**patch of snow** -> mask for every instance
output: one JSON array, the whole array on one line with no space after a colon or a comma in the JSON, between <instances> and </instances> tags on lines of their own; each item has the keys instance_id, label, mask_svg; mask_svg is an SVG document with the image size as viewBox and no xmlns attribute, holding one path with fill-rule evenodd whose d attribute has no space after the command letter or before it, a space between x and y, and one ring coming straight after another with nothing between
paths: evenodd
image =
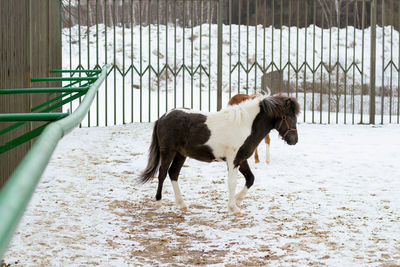
<instances>
[{"instance_id":1,"label":"patch of snow","mask_svg":"<svg viewBox=\"0 0 400 267\"><path fill-rule=\"evenodd\" d=\"M4 258L5 262L26 266L35 265L57 266L74 265L99 265L126 266L175 264L179 266L199 265L268 265L291 266L296 265L361 266L400 265L400 177L398 170L400 139L400 125L366 126L298 124L299 142L296 146L288 146L278 138L276 131L271 133L271 164L263 164L264 144L260 144L261 163L256 165L251 157L249 162L256 178L254 186L250 189L241 206L244 217L235 217L227 212L226 164L222 163L205 163L188 159L181 172L179 182L185 203L189 206L189 212L183 212L175 206L172 187L169 181L164 184L163 205L160 209L154 209L157 178L144 185L138 185L136 178L145 167L153 123L136 123L120 126L75 129L60 142L38 186ZM237 191L245 183L241 177Z\"/></svg>"}]
</instances>

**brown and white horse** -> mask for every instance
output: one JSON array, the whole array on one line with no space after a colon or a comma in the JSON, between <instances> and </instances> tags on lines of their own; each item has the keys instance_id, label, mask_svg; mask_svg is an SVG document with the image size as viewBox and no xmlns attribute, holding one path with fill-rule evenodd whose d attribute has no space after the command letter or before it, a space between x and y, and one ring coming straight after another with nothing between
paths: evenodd
<instances>
[{"instance_id":1,"label":"brown and white horse","mask_svg":"<svg viewBox=\"0 0 400 267\"><path fill-rule=\"evenodd\" d=\"M254 94L250 95L246 94L236 94L229 100L228 105L235 105L241 103L241 102L249 99L253 99L257 97L261 97L263 95L259 94ZM268 164L270 163L270 137L268 133L264 139L266 146L266 160L265 158L266 164ZM260 162L258 153L258 149L257 146L254 152L255 163L259 163Z\"/></svg>"},{"instance_id":2,"label":"brown and white horse","mask_svg":"<svg viewBox=\"0 0 400 267\"><path fill-rule=\"evenodd\" d=\"M295 145L298 140L296 125L299 106L295 98L280 96L271 96L266 98L258 97L245 101L237 105L229 106L218 112L198 112L187 109L174 109L168 112L155 122L151 142L147 167L142 173L139 178L142 183L149 181L158 171L158 187L156 195L157 206L161 206L162 192L163 183L168 173L172 183L177 206L183 210L187 210L178 185L178 176L187 156L204 162L221 161L226 161L228 169L228 210L236 215L241 215L238 206L243 199L248 190L253 185L254 176L250 169L247 159L251 156L257 146L272 129L276 129L288 145ZM246 182L242 190L236 195L237 178L238 170L244 175Z\"/></svg>"}]
</instances>

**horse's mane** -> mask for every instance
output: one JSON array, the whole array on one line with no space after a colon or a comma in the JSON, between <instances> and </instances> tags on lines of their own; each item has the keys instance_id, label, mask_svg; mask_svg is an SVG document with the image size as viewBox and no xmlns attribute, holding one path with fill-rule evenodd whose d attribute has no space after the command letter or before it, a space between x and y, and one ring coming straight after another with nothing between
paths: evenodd
<instances>
[{"instance_id":1,"label":"horse's mane","mask_svg":"<svg viewBox=\"0 0 400 267\"><path fill-rule=\"evenodd\" d=\"M264 111L273 117L281 117L285 115L287 115L291 113L294 115L298 115L300 111L300 107L296 99L292 97L288 97L283 95L273 95L275 96L271 96L264 98L262 105L264 109Z\"/></svg>"},{"instance_id":2,"label":"horse's mane","mask_svg":"<svg viewBox=\"0 0 400 267\"><path fill-rule=\"evenodd\" d=\"M257 97L243 101L238 104L228 106L224 109L219 112L225 116L226 116L226 119L233 122L240 123L243 121L249 120L250 118L250 113L249 115L250 110L255 109L253 108L258 108L260 102L263 98L262 95L261 97Z\"/></svg>"},{"instance_id":3,"label":"horse's mane","mask_svg":"<svg viewBox=\"0 0 400 267\"><path fill-rule=\"evenodd\" d=\"M275 95L266 97L260 96L240 102L240 104L230 105L221 110L217 112L213 112L209 115L214 116L221 116L225 120L240 124L245 121L248 121L252 119L251 117L256 115L262 107L266 113L270 116L275 117L281 117L285 115L291 115L289 114L298 115L300 111L299 104L295 98L281 95Z\"/></svg>"}]
</instances>

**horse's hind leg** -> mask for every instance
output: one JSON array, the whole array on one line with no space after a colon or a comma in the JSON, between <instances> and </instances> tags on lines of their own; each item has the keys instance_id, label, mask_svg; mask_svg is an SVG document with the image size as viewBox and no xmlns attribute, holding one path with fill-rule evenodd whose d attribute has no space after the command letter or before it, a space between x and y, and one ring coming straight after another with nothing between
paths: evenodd
<instances>
[{"instance_id":1,"label":"horse's hind leg","mask_svg":"<svg viewBox=\"0 0 400 267\"><path fill-rule=\"evenodd\" d=\"M239 205L241 201L242 201L248 190L253 184L254 182L254 176L249 167L247 160L244 160L240 165L239 170L244 176L246 181L245 185L241 191L236 195L236 204Z\"/></svg>"},{"instance_id":2,"label":"horse's hind leg","mask_svg":"<svg viewBox=\"0 0 400 267\"><path fill-rule=\"evenodd\" d=\"M160 164L158 180L159 180L157 192L156 197L157 204L156 205L157 208L161 207L162 191L163 183L166 177L168 169L176 153L175 151L166 150L162 150L160 151L161 155L161 164Z\"/></svg>"},{"instance_id":3,"label":"horse's hind leg","mask_svg":"<svg viewBox=\"0 0 400 267\"><path fill-rule=\"evenodd\" d=\"M269 164L270 162L270 138L269 134L265 137L266 149L266 164Z\"/></svg>"},{"instance_id":4,"label":"horse's hind leg","mask_svg":"<svg viewBox=\"0 0 400 267\"><path fill-rule=\"evenodd\" d=\"M168 171L168 173L170 177L174 192L176 205L182 210L187 210L187 207L184 202L181 193L178 183L178 177L181 169L186 159L186 157L185 157L178 152L177 152L171 165Z\"/></svg>"},{"instance_id":5,"label":"horse's hind leg","mask_svg":"<svg viewBox=\"0 0 400 267\"><path fill-rule=\"evenodd\" d=\"M260 162L258 153L258 149L257 146L254 153L255 163L259 163Z\"/></svg>"}]
</instances>

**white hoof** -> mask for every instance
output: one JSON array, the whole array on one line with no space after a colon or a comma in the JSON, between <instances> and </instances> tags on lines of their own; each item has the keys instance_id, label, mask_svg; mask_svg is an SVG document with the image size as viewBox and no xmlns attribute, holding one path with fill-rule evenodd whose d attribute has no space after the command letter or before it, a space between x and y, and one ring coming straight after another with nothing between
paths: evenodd
<instances>
[{"instance_id":1,"label":"white hoof","mask_svg":"<svg viewBox=\"0 0 400 267\"><path fill-rule=\"evenodd\" d=\"M155 206L156 210L157 209L161 208L162 204L162 201L160 200L158 201L156 201Z\"/></svg>"},{"instance_id":2,"label":"white hoof","mask_svg":"<svg viewBox=\"0 0 400 267\"><path fill-rule=\"evenodd\" d=\"M244 198L241 198L237 197L236 200L236 205L239 207L243 199Z\"/></svg>"},{"instance_id":3,"label":"white hoof","mask_svg":"<svg viewBox=\"0 0 400 267\"><path fill-rule=\"evenodd\" d=\"M237 195L236 193L235 199L236 205L239 206L240 206L241 203L248 191L248 188L245 186Z\"/></svg>"},{"instance_id":4,"label":"white hoof","mask_svg":"<svg viewBox=\"0 0 400 267\"><path fill-rule=\"evenodd\" d=\"M188 211L188 207L185 205L183 201L182 202L176 203L177 207L181 210L184 211Z\"/></svg>"},{"instance_id":5,"label":"white hoof","mask_svg":"<svg viewBox=\"0 0 400 267\"><path fill-rule=\"evenodd\" d=\"M182 206L184 207L179 207L180 210L185 211L185 212L189 210L187 206Z\"/></svg>"},{"instance_id":6,"label":"white hoof","mask_svg":"<svg viewBox=\"0 0 400 267\"><path fill-rule=\"evenodd\" d=\"M240 210L236 204L236 203L232 204L229 204L228 207L228 211L231 213L235 214L240 213Z\"/></svg>"},{"instance_id":7,"label":"white hoof","mask_svg":"<svg viewBox=\"0 0 400 267\"><path fill-rule=\"evenodd\" d=\"M236 212L233 214L237 217L243 217L244 215L239 211L237 212Z\"/></svg>"}]
</instances>

